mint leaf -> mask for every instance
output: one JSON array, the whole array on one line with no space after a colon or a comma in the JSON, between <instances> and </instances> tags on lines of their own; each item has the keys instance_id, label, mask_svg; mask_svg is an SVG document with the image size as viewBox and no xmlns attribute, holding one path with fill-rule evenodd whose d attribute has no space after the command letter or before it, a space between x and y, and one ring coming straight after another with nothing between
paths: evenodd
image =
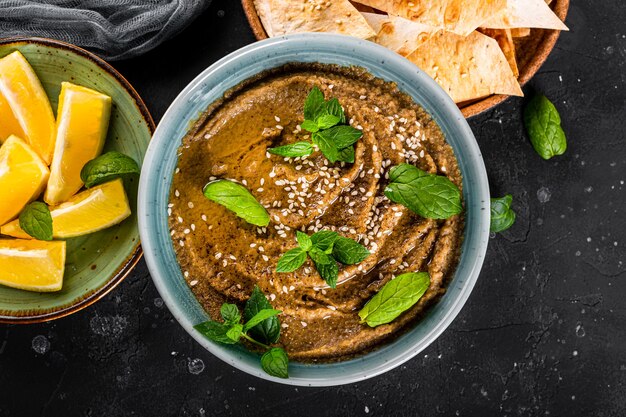
<instances>
[{"instance_id":1,"label":"mint leaf","mask_svg":"<svg viewBox=\"0 0 626 417\"><path fill-rule=\"evenodd\" d=\"M339 150L335 144L331 139L326 136L321 135L322 132L317 132L312 135L312 139L313 143L317 145L320 149L320 150L329 161L333 163L339 159Z\"/></svg>"},{"instance_id":2,"label":"mint leaf","mask_svg":"<svg viewBox=\"0 0 626 417\"><path fill-rule=\"evenodd\" d=\"M247 321L243 326L243 332L246 332L252 328L256 326L262 322L281 313L283 311L272 309L262 309Z\"/></svg>"},{"instance_id":3,"label":"mint leaf","mask_svg":"<svg viewBox=\"0 0 626 417\"><path fill-rule=\"evenodd\" d=\"M304 116L305 120L309 120L315 122L325 111L325 103L324 96L320 89L315 85L309 93L305 101L304 106Z\"/></svg>"},{"instance_id":4,"label":"mint leaf","mask_svg":"<svg viewBox=\"0 0 626 417\"><path fill-rule=\"evenodd\" d=\"M310 155L313 151L313 146L308 142L297 142L292 144L291 144L273 148L269 148L266 150L270 153L286 157L300 157Z\"/></svg>"},{"instance_id":5,"label":"mint leaf","mask_svg":"<svg viewBox=\"0 0 626 417\"><path fill-rule=\"evenodd\" d=\"M373 296L358 313L362 323L366 323L371 327L389 323L417 303L427 290L430 284L430 277L428 273L424 272L415 273L409 272L398 276L385 284L378 293Z\"/></svg>"},{"instance_id":6,"label":"mint leaf","mask_svg":"<svg viewBox=\"0 0 626 417\"><path fill-rule=\"evenodd\" d=\"M302 248L298 247L288 251L282 255L277 264L276 268L276 272L292 272L299 268L303 265L306 260L306 252Z\"/></svg>"},{"instance_id":7,"label":"mint leaf","mask_svg":"<svg viewBox=\"0 0 626 417\"><path fill-rule=\"evenodd\" d=\"M543 159L548 160L554 156L563 154L567 148L567 143L564 131L561 126L561 120L558 112L553 103L542 94L537 94L529 101L524 110L524 123L531 142L535 150Z\"/></svg>"},{"instance_id":8,"label":"mint leaf","mask_svg":"<svg viewBox=\"0 0 626 417\"><path fill-rule=\"evenodd\" d=\"M337 160L343 162L354 163L355 159L355 150L353 146L349 146L339 151Z\"/></svg>"},{"instance_id":9,"label":"mint leaf","mask_svg":"<svg viewBox=\"0 0 626 417\"><path fill-rule=\"evenodd\" d=\"M332 98L326 102L326 110L327 114L336 116L340 120L337 122L343 124L347 122L345 116L343 109L339 103L338 98Z\"/></svg>"},{"instance_id":10,"label":"mint leaf","mask_svg":"<svg viewBox=\"0 0 626 417\"><path fill-rule=\"evenodd\" d=\"M499 198L491 198L491 206L490 210L491 216L491 220L490 231L496 233L504 231L511 227L514 223L516 218L516 213L511 209L512 197L509 193L503 197Z\"/></svg>"},{"instance_id":11,"label":"mint leaf","mask_svg":"<svg viewBox=\"0 0 626 417\"><path fill-rule=\"evenodd\" d=\"M301 128L308 131L312 133L319 131L319 127L318 127L317 123L311 120L304 120L301 124Z\"/></svg>"},{"instance_id":12,"label":"mint leaf","mask_svg":"<svg viewBox=\"0 0 626 417\"><path fill-rule=\"evenodd\" d=\"M261 364L264 371L268 374L276 377L283 378L288 378L288 357L284 349L275 347L267 351L261 358Z\"/></svg>"},{"instance_id":13,"label":"mint leaf","mask_svg":"<svg viewBox=\"0 0 626 417\"><path fill-rule=\"evenodd\" d=\"M425 177L431 174L416 168L412 165L408 164L400 164L390 169L389 174L389 181L392 182L409 183L416 180L421 177Z\"/></svg>"},{"instance_id":14,"label":"mint leaf","mask_svg":"<svg viewBox=\"0 0 626 417\"><path fill-rule=\"evenodd\" d=\"M315 121L317 125L320 130L327 129L334 126L338 123L340 119L336 115L326 114L321 116Z\"/></svg>"},{"instance_id":15,"label":"mint leaf","mask_svg":"<svg viewBox=\"0 0 626 417\"><path fill-rule=\"evenodd\" d=\"M33 238L46 241L51 241L53 238L53 221L48 206L44 203L36 201L27 205L22 211L19 216L19 222L20 228Z\"/></svg>"},{"instance_id":16,"label":"mint leaf","mask_svg":"<svg viewBox=\"0 0 626 417\"><path fill-rule=\"evenodd\" d=\"M140 171L139 167L136 161L130 157L117 151L112 151L101 155L85 164L81 170L80 177L86 188L90 188L97 185L110 181L116 178L131 175L139 175Z\"/></svg>"},{"instance_id":17,"label":"mint leaf","mask_svg":"<svg viewBox=\"0 0 626 417\"><path fill-rule=\"evenodd\" d=\"M341 125L339 126L335 126L325 130L320 131L315 135L323 137L325 141L332 142L336 148L340 150L352 145L358 141L363 136L362 131L347 125Z\"/></svg>"},{"instance_id":18,"label":"mint leaf","mask_svg":"<svg viewBox=\"0 0 626 417\"><path fill-rule=\"evenodd\" d=\"M319 249L324 252L331 250L334 243L339 237L339 234L336 232L328 230L322 230L311 235L311 242L314 247Z\"/></svg>"},{"instance_id":19,"label":"mint leaf","mask_svg":"<svg viewBox=\"0 0 626 417\"><path fill-rule=\"evenodd\" d=\"M217 180L207 184L204 188L203 193L206 198L224 206L249 223L258 226L268 226L270 218L266 210L245 187L232 181L224 180Z\"/></svg>"},{"instance_id":20,"label":"mint leaf","mask_svg":"<svg viewBox=\"0 0 626 417\"><path fill-rule=\"evenodd\" d=\"M352 265L360 263L370 255L370 252L364 246L353 240L345 237L340 236L334 243L332 251L332 256L339 262L345 265Z\"/></svg>"},{"instance_id":21,"label":"mint leaf","mask_svg":"<svg viewBox=\"0 0 626 417\"><path fill-rule=\"evenodd\" d=\"M334 258L315 246L310 250L309 254L315 265L316 269L323 280L332 288L336 287L338 276L338 267Z\"/></svg>"},{"instance_id":22,"label":"mint leaf","mask_svg":"<svg viewBox=\"0 0 626 417\"><path fill-rule=\"evenodd\" d=\"M227 330L226 335L227 337L235 342L239 341L241 337L243 328L244 327L241 323L237 323L235 324L234 324Z\"/></svg>"},{"instance_id":23,"label":"mint leaf","mask_svg":"<svg viewBox=\"0 0 626 417\"><path fill-rule=\"evenodd\" d=\"M462 212L461 194L458 188L446 177L426 173L409 164L402 164L390 169L390 182L384 190L385 195L392 201L403 205L424 218L445 219Z\"/></svg>"},{"instance_id":24,"label":"mint leaf","mask_svg":"<svg viewBox=\"0 0 626 417\"><path fill-rule=\"evenodd\" d=\"M298 231L296 231L296 238L298 243L300 247L303 251L308 251L312 246L312 242L310 237L305 233Z\"/></svg>"},{"instance_id":25,"label":"mint leaf","mask_svg":"<svg viewBox=\"0 0 626 417\"><path fill-rule=\"evenodd\" d=\"M224 303L220 309L220 313L223 319L226 324L235 324L239 323L241 319L241 315L237 306L233 304Z\"/></svg>"},{"instance_id":26,"label":"mint leaf","mask_svg":"<svg viewBox=\"0 0 626 417\"><path fill-rule=\"evenodd\" d=\"M249 332L255 339L259 339L265 343L276 343L280 336L280 326L278 317L271 316L255 326L250 328ZM258 286L255 286L250 297L246 303L244 309L244 320L248 321L263 309L272 309L272 306Z\"/></svg>"},{"instance_id":27,"label":"mint leaf","mask_svg":"<svg viewBox=\"0 0 626 417\"><path fill-rule=\"evenodd\" d=\"M226 335L230 327L219 322L211 321L207 321L196 325L195 324L194 328L207 338L213 341L225 344L233 344L237 342Z\"/></svg>"}]
</instances>

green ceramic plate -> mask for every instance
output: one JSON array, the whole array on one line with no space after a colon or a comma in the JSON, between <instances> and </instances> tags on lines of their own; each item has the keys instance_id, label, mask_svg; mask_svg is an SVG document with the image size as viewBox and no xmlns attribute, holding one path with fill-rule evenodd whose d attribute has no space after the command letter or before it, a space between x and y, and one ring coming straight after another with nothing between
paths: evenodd
<instances>
[{"instance_id":1,"label":"green ceramic plate","mask_svg":"<svg viewBox=\"0 0 626 417\"><path fill-rule=\"evenodd\" d=\"M136 206L138 179L126 180L126 187L133 214L121 224L94 234L68 240L66 268L62 290L54 293L37 293L18 290L0 286L0 322L19 323L29 323L49 320L65 316L86 307L105 295L124 279L142 256L137 225ZM75 46L52 40L39 38L12 38L0 40L0 58L18 49L34 68L45 89L55 111L62 81L67 81L95 89L112 97L113 104L109 129L104 151L115 150L128 154L141 164L154 128L154 123L145 105L137 93L127 81L107 63L94 55Z\"/></svg>"}]
</instances>

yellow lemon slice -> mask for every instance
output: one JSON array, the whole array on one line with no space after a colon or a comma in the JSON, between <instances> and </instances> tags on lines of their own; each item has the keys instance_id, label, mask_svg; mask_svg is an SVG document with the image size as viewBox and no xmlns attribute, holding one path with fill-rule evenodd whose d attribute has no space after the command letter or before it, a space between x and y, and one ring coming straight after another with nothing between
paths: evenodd
<instances>
[{"instance_id":1,"label":"yellow lemon slice","mask_svg":"<svg viewBox=\"0 0 626 417\"><path fill-rule=\"evenodd\" d=\"M63 204L50 208L53 224L53 237L65 239L92 233L109 227L119 223L128 217L131 213L127 197L121 179L117 179L84 191L76 195ZM0 227L0 234L21 238L31 238L19 227L19 219Z\"/></svg>"},{"instance_id":2,"label":"yellow lemon slice","mask_svg":"<svg viewBox=\"0 0 626 417\"><path fill-rule=\"evenodd\" d=\"M63 81L59 101L57 116L57 127L54 153L50 169L50 176L44 197L44 201L51 205L56 205L68 200L72 196L83 186L80 176L81 170L85 164L99 155L105 142L111 107L111 98L94 90L72 84Z\"/></svg>"},{"instance_id":3,"label":"yellow lemon slice","mask_svg":"<svg viewBox=\"0 0 626 417\"><path fill-rule=\"evenodd\" d=\"M26 137L8 102L2 93L0 91L0 145L10 136L15 135L22 138Z\"/></svg>"},{"instance_id":4,"label":"yellow lemon slice","mask_svg":"<svg viewBox=\"0 0 626 417\"><path fill-rule=\"evenodd\" d=\"M27 143L15 136L10 136L0 148L0 224L4 224L18 215L25 205L39 196L48 179L49 173L47 166Z\"/></svg>"},{"instance_id":5,"label":"yellow lemon slice","mask_svg":"<svg viewBox=\"0 0 626 417\"><path fill-rule=\"evenodd\" d=\"M59 291L62 287L67 244L63 241L55 241L49 242L34 240L6 239L0 239L0 284L24 290L43 292Z\"/></svg>"},{"instance_id":6,"label":"yellow lemon slice","mask_svg":"<svg viewBox=\"0 0 626 417\"><path fill-rule=\"evenodd\" d=\"M0 93L14 114L5 116L9 120L14 118L13 124L17 121L22 131L9 132L13 134L24 134L24 138L44 161L48 166L51 161L54 148L55 132L55 120L49 100L40 82L31 66L18 50L0 59Z\"/></svg>"}]
</instances>

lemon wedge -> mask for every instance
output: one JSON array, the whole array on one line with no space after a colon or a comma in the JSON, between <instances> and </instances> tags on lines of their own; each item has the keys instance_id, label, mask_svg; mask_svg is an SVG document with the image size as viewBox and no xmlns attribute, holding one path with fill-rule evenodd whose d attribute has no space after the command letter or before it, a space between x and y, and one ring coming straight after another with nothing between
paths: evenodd
<instances>
[{"instance_id":1,"label":"lemon wedge","mask_svg":"<svg viewBox=\"0 0 626 417\"><path fill-rule=\"evenodd\" d=\"M59 98L59 105L57 113L57 127L54 153L50 169L50 176L44 197L44 201L51 205L56 205L68 200L72 196L83 186L80 176L81 170L85 164L99 155L105 142L110 114L111 106L111 98L94 90L63 81Z\"/></svg>"},{"instance_id":2,"label":"lemon wedge","mask_svg":"<svg viewBox=\"0 0 626 417\"><path fill-rule=\"evenodd\" d=\"M0 91L0 145L11 135L15 135L22 138L26 137L8 102L2 93Z\"/></svg>"},{"instance_id":3,"label":"lemon wedge","mask_svg":"<svg viewBox=\"0 0 626 417\"><path fill-rule=\"evenodd\" d=\"M14 121L8 122L14 125L16 120L22 131L9 132L13 134L23 134L24 138L48 166L51 161L54 148L55 132L55 120L49 100L40 82L31 66L18 50L0 59L0 94L12 110L12 115L1 116ZM0 118L0 123L5 120Z\"/></svg>"},{"instance_id":4,"label":"lemon wedge","mask_svg":"<svg viewBox=\"0 0 626 417\"><path fill-rule=\"evenodd\" d=\"M3 224L17 216L28 203L39 196L48 179L49 173L47 166L27 143L15 136L10 136L0 148L0 224Z\"/></svg>"},{"instance_id":5,"label":"lemon wedge","mask_svg":"<svg viewBox=\"0 0 626 417\"><path fill-rule=\"evenodd\" d=\"M62 287L67 244L63 241L55 241L47 242L35 240L5 239L0 239L0 284L24 290L43 292L59 291Z\"/></svg>"},{"instance_id":6,"label":"lemon wedge","mask_svg":"<svg viewBox=\"0 0 626 417\"><path fill-rule=\"evenodd\" d=\"M92 233L109 227L119 223L128 217L131 213L127 197L121 179L117 179L84 191L76 195L66 202L50 208L51 215L53 222L53 237L64 239ZM0 233L4 235L27 239L32 238L19 227L19 220L15 220L0 227Z\"/></svg>"}]
</instances>

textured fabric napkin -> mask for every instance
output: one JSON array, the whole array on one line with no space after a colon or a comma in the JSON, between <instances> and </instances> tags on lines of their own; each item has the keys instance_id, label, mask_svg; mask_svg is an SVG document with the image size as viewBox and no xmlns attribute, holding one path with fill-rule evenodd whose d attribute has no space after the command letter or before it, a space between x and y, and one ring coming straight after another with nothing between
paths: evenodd
<instances>
[{"instance_id":1,"label":"textured fabric napkin","mask_svg":"<svg viewBox=\"0 0 626 417\"><path fill-rule=\"evenodd\" d=\"M208 7L212 0L0 0L0 37L23 36L37 36L57 39L86 48L108 60L121 60L142 54L177 34Z\"/></svg>"}]
</instances>

